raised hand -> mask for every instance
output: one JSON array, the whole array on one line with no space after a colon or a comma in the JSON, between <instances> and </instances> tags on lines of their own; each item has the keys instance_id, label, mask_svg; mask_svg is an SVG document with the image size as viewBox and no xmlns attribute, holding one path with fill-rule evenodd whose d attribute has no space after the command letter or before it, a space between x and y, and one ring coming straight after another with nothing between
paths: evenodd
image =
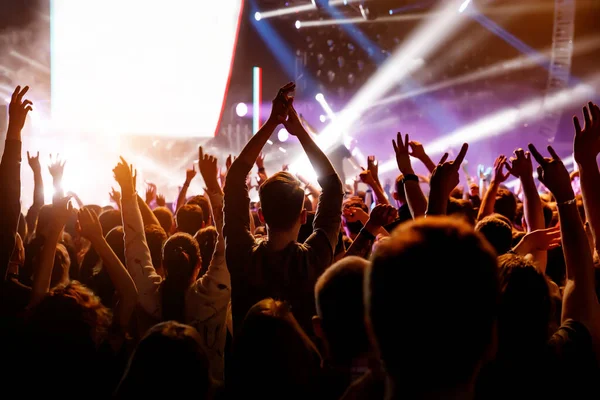
<instances>
[{"instance_id":1,"label":"raised hand","mask_svg":"<svg viewBox=\"0 0 600 400\"><path fill-rule=\"evenodd\" d=\"M29 153L29 151L27 151L27 155L28 163L34 174L41 173L41 165L39 159L39 151L38 151L36 156L31 157Z\"/></svg>"},{"instance_id":2,"label":"raised hand","mask_svg":"<svg viewBox=\"0 0 600 400\"><path fill-rule=\"evenodd\" d=\"M510 157L510 163L512 164L505 163L505 165L510 174L518 178L524 177L528 177L533 176L533 169L530 152L525 152L520 148L514 151L515 157Z\"/></svg>"},{"instance_id":3,"label":"raised hand","mask_svg":"<svg viewBox=\"0 0 600 400\"><path fill-rule=\"evenodd\" d=\"M570 176L562 161L551 146L548 146L548 150L551 154L551 158L546 158L542 156L532 143L528 145L531 153L539 165L537 169L538 174L538 178L552 193L558 203L563 203L569 201L574 200L575 196L570 180Z\"/></svg>"},{"instance_id":4,"label":"raised hand","mask_svg":"<svg viewBox=\"0 0 600 400\"><path fill-rule=\"evenodd\" d=\"M226 170L229 171L233 162L236 158L236 157L229 154L226 160Z\"/></svg>"},{"instance_id":5,"label":"raised hand","mask_svg":"<svg viewBox=\"0 0 600 400\"><path fill-rule=\"evenodd\" d=\"M199 146L199 162L198 160L199 169L208 190L215 190L219 188L218 179L218 174L217 159L213 156L209 154L203 152L203 148Z\"/></svg>"},{"instance_id":6,"label":"raised hand","mask_svg":"<svg viewBox=\"0 0 600 400\"><path fill-rule=\"evenodd\" d=\"M306 135L307 133L293 105L293 98L288 101L288 114L287 120L284 120L283 123L284 126L289 133L294 136L299 136Z\"/></svg>"},{"instance_id":7,"label":"raised hand","mask_svg":"<svg viewBox=\"0 0 600 400\"><path fill-rule=\"evenodd\" d=\"M494 163L494 173L492 181L496 183L496 184L500 184L506 181L510 175L510 172L507 171L506 173L503 171L504 167L508 165L507 158L503 155L499 155L496 159Z\"/></svg>"},{"instance_id":8,"label":"raised hand","mask_svg":"<svg viewBox=\"0 0 600 400\"><path fill-rule=\"evenodd\" d=\"M416 141L410 141L408 144L410 151L409 150L409 155L419 160L423 159L427 156L425 152L424 147L420 142Z\"/></svg>"},{"instance_id":9,"label":"raised hand","mask_svg":"<svg viewBox=\"0 0 600 400\"><path fill-rule=\"evenodd\" d=\"M92 211L89 208L85 207L79 211L78 216L78 223L77 228L79 234L92 242L102 239L103 235L101 225L98 216Z\"/></svg>"},{"instance_id":10,"label":"raised hand","mask_svg":"<svg viewBox=\"0 0 600 400\"><path fill-rule=\"evenodd\" d=\"M113 188L115 187L111 187L111 192L109 192L109 196L112 202L113 202L118 206L120 206L121 202L121 193L118 191Z\"/></svg>"},{"instance_id":11,"label":"raised hand","mask_svg":"<svg viewBox=\"0 0 600 400\"><path fill-rule=\"evenodd\" d=\"M67 196L59 199L53 202L52 209L52 224L54 228L58 229L62 229L65 225L71 216L75 215L75 211L71 202L71 196Z\"/></svg>"},{"instance_id":12,"label":"raised hand","mask_svg":"<svg viewBox=\"0 0 600 400\"><path fill-rule=\"evenodd\" d=\"M396 141L392 140L394 151L396 155L396 159L398 167L401 173L405 175L414 174L414 171L411 164L409 150L409 136L407 133L405 136L405 142L402 141L402 136L400 132L398 132Z\"/></svg>"},{"instance_id":13,"label":"raised hand","mask_svg":"<svg viewBox=\"0 0 600 400\"><path fill-rule=\"evenodd\" d=\"M369 219L367 223L367 229L377 229L388 224L393 222L397 217L398 213L396 208L390 205L384 204L378 204L371 212Z\"/></svg>"},{"instance_id":14,"label":"raised hand","mask_svg":"<svg viewBox=\"0 0 600 400\"><path fill-rule=\"evenodd\" d=\"M282 171L285 172L289 172L289 165L287 164L283 164L282 167Z\"/></svg>"},{"instance_id":15,"label":"raised hand","mask_svg":"<svg viewBox=\"0 0 600 400\"><path fill-rule=\"evenodd\" d=\"M157 187L154 183L148 182L147 181L147 186L145 194L145 200L146 204L150 205L156 198L157 194Z\"/></svg>"},{"instance_id":16,"label":"raised hand","mask_svg":"<svg viewBox=\"0 0 600 400\"><path fill-rule=\"evenodd\" d=\"M64 171L64 167L66 163L66 159L61 161L59 153L53 158L52 154L50 154L50 165L47 167L54 181L61 181L63 176Z\"/></svg>"},{"instance_id":17,"label":"raised hand","mask_svg":"<svg viewBox=\"0 0 600 400\"><path fill-rule=\"evenodd\" d=\"M374 183L374 179L372 175L371 170L362 168L362 170L359 175L358 177L360 181L368 185L372 185Z\"/></svg>"},{"instance_id":18,"label":"raised hand","mask_svg":"<svg viewBox=\"0 0 600 400\"><path fill-rule=\"evenodd\" d=\"M260 153L256 160L256 165L260 171L261 170L264 169L264 163L265 155L262 153Z\"/></svg>"},{"instance_id":19,"label":"raised hand","mask_svg":"<svg viewBox=\"0 0 600 400\"><path fill-rule=\"evenodd\" d=\"M546 251L560 246L561 242L561 236L560 227L552 227L552 228L536 230L525 235L513 250L518 254L524 256L530 253L540 251Z\"/></svg>"},{"instance_id":20,"label":"raised hand","mask_svg":"<svg viewBox=\"0 0 600 400\"><path fill-rule=\"evenodd\" d=\"M343 207L343 215L347 222L355 222L360 221L364 225L368 222L369 218L369 214L365 212L362 208L358 207Z\"/></svg>"},{"instance_id":21,"label":"raised hand","mask_svg":"<svg viewBox=\"0 0 600 400\"><path fill-rule=\"evenodd\" d=\"M291 105L292 99L289 95L295 90L295 83L291 82L280 88L280 89L275 97L272 102L272 108L270 116L269 121L273 123L280 124L284 123L288 120L289 108ZM297 114L296 114L295 118L299 120ZM295 134L292 132L288 130L290 134Z\"/></svg>"},{"instance_id":22,"label":"raised hand","mask_svg":"<svg viewBox=\"0 0 600 400\"><path fill-rule=\"evenodd\" d=\"M190 184L195 176L196 176L197 172L195 169L194 165L192 163L192 169L187 169L186 172L186 184Z\"/></svg>"},{"instance_id":23,"label":"raised hand","mask_svg":"<svg viewBox=\"0 0 600 400\"><path fill-rule=\"evenodd\" d=\"M121 160L113 170L114 178L119 184L121 188L121 192L123 197L129 196L133 196L135 192L133 177L134 175L133 166L129 165L126 160L122 157L120 157L120 161Z\"/></svg>"},{"instance_id":24,"label":"raised hand","mask_svg":"<svg viewBox=\"0 0 600 400\"><path fill-rule=\"evenodd\" d=\"M162 207L166 206L166 201L165 196L161 194L157 194L156 198L156 202L157 206Z\"/></svg>"},{"instance_id":25,"label":"raised hand","mask_svg":"<svg viewBox=\"0 0 600 400\"><path fill-rule=\"evenodd\" d=\"M452 190L460 183L459 170L462 163L468 150L468 144L464 143L457 157L454 161L447 161L448 157L448 153L444 154L437 166L434 170L431 177L430 182L431 191L434 193L446 202Z\"/></svg>"},{"instance_id":26,"label":"raised hand","mask_svg":"<svg viewBox=\"0 0 600 400\"><path fill-rule=\"evenodd\" d=\"M29 99L23 101L23 97L29 89L28 85L21 89L21 86L17 86L11 97L11 100L9 106L9 122L7 139L20 139L20 133L23 128L28 112L32 110L32 103Z\"/></svg>"},{"instance_id":27,"label":"raised hand","mask_svg":"<svg viewBox=\"0 0 600 400\"><path fill-rule=\"evenodd\" d=\"M377 182L379 182L378 169L378 162L375 157L374 155L371 155L367 157L367 170L370 171L372 178Z\"/></svg>"},{"instance_id":28,"label":"raised hand","mask_svg":"<svg viewBox=\"0 0 600 400\"><path fill-rule=\"evenodd\" d=\"M584 123L583 130L581 127L579 120L576 116L573 119L575 129L574 150L574 156L577 163L582 164L587 162L596 165L596 158L600 151L600 109L596 104L589 102L587 107L583 107Z\"/></svg>"}]
</instances>

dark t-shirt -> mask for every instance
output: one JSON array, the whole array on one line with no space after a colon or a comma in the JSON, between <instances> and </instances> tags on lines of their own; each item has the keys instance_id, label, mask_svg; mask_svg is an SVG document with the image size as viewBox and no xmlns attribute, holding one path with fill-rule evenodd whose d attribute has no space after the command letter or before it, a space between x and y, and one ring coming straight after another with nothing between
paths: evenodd
<instances>
[{"instance_id":1,"label":"dark t-shirt","mask_svg":"<svg viewBox=\"0 0 600 400\"><path fill-rule=\"evenodd\" d=\"M553 399L582 398L599 398L600 378L598 366L592 346L592 340L590 334L584 324L571 320L567 320L548 341L547 346L538 353L524 354L517 359L506 360L498 359L484 368L481 372L477 386L477 399L535 398Z\"/></svg>"}]
</instances>

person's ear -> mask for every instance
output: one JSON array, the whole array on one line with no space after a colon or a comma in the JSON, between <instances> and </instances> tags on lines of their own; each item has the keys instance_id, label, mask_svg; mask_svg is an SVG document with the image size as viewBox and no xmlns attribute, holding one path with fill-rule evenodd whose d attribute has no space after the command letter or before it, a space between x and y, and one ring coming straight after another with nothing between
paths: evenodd
<instances>
[{"instance_id":1,"label":"person's ear","mask_svg":"<svg viewBox=\"0 0 600 400\"><path fill-rule=\"evenodd\" d=\"M262 213L262 208L259 208L258 211L258 216L261 223L261 224L265 225L266 224L264 218L263 211Z\"/></svg>"},{"instance_id":2,"label":"person's ear","mask_svg":"<svg viewBox=\"0 0 600 400\"><path fill-rule=\"evenodd\" d=\"M396 193L395 190L392 194L393 199L397 201L399 200L398 197L397 191Z\"/></svg>"},{"instance_id":3,"label":"person's ear","mask_svg":"<svg viewBox=\"0 0 600 400\"><path fill-rule=\"evenodd\" d=\"M302 225L306 224L307 220L307 210L305 209L303 209L301 213L301 223Z\"/></svg>"}]
</instances>

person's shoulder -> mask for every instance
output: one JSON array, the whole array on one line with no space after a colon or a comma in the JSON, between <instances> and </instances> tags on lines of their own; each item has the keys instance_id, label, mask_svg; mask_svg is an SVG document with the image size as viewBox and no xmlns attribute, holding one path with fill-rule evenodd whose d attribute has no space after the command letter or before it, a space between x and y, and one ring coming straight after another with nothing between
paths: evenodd
<instances>
[{"instance_id":1,"label":"person's shoulder","mask_svg":"<svg viewBox=\"0 0 600 400\"><path fill-rule=\"evenodd\" d=\"M550 346L554 348L561 348L569 345L576 344L580 346L585 345L589 345L591 349L592 339L590 333L584 324L574 320L570 319L565 321L555 333L551 337L549 341Z\"/></svg>"}]
</instances>

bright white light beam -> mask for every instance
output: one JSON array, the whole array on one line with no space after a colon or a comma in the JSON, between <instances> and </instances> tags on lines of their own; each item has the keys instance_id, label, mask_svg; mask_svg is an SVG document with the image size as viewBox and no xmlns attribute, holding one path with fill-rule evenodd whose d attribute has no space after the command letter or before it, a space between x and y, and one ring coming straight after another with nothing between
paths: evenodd
<instances>
[{"instance_id":1,"label":"bright white light beam","mask_svg":"<svg viewBox=\"0 0 600 400\"><path fill-rule=\"evenodd\" d=\"M310 3L291 7L287 7L275 10L268 11L262 12L256 12L254 16L256 21L260 21L265 19L287 15L292 14L296 14L316 10L315 6L312 2ZM329 3L330 6L334 6L345 5L349 3L355 3L361 0L331 0Z\"/></svg>"},{"instance_id":2,"label":"bright white light beam","mask_svg":"<svg viewBox=\"0 0 600 400\"><path fill-rule=\"evenodd\" d=\"M545 112L559 110L574 104L582 104L594 95L594 89L600 85L600 76L595 76L590 84L580 84L572 88L566 89L548 97L536 98L517 107L504 109L491 115L486 116L447 135L425 146L429 155L440 155L450 148L465 143L473 143L499 135L513 128L525 120L532 122L544 117ZM379 169L382 174L397 169L396 160L391 159L381 165Z\"/></svg>"},{"instance_id":3,"label":"bright white light beam","mask_svg":"<svg viewBox=\"0 0 600 400\"><path fill-rule=\"evenodd\" d=\"M419 65L415 60L424 60L434 51L452 37L453 33L468 19L463 15L455 12L459 4L457 0L442 2L436 13L437 17L428 19L417 28L412 35L403 42L377 71L358 91L348 103L345 109L337 114L336 121L332 121L319 136L317 144L325 151L335 144L343 133L346 133L359 118L369 105L379 99L413 72L412 70ZM301 169L306 172L308 160L304 157L291 164L290 170ZM411 70L408 66L414 66Z\"/></svg>"},{"instance_id":4,"label":"bright white light beam","mask_svg":"<svg viewBox=\"0 0 600 400\"><path fill-rule=\"evenodd\" d=\"M333 111L321 93L320 93L315 96L315 97L317 101L322 107L331 121L335 121L336 117L335 113Z\"/></svg>"}]
</instances>

